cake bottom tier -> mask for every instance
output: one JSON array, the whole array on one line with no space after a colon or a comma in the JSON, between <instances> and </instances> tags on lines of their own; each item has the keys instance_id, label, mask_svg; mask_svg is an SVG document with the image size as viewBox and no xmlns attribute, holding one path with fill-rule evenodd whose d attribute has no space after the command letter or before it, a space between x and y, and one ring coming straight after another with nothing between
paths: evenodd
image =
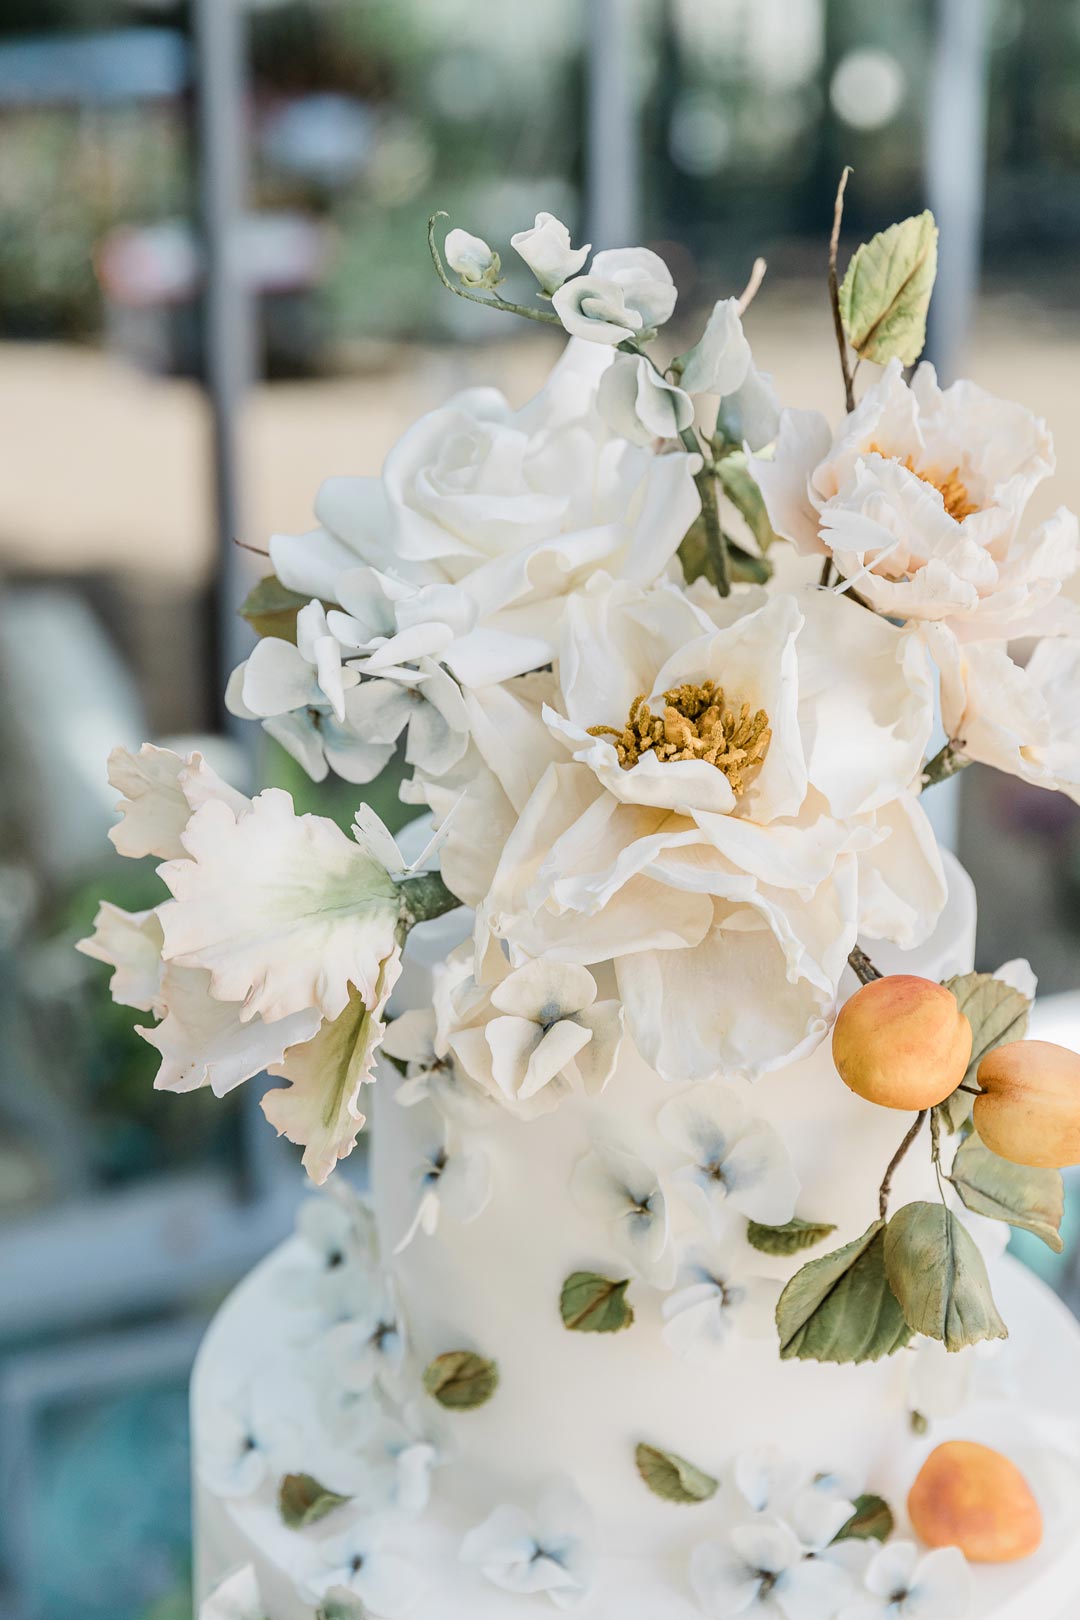
<instances>
[{"instance_id":1,"label":"cake bottom tier","mask_svg":"<svg viewBox=\"0 0 1080 1620\"><path fill-rule=\"evenodd\" d=\"M1080 1602L1080 1326L1051 1290L1008 1256L995 1277L995 1291L1013 1335L994 1357L992 1380L955 1418L934 1421L925 1437L912 1440L866 1487L884 1496L896 1510L898 1535L911 1534L904 1517L904 1496L925 1454L945 1439L973 1439L1006 1452L1026 1474L1041 1504L1045 1525L1044 1545L1030 1558L1015 1565L975 1567L971 1620L1077 1620ZM222 1412L242 1410L246 1398L274 1401L267 1369L294 1353L296 1310L286 1302L296 1239L265 1260L227 1299L208 1332L193 1376L192 1407L195 1478L196 1594L200 1600L245 1565L255 1572L264 1620L311 1620L319 1607L309 1577L326 1564L325 1547L358 1517L355 1501L302 1528L287 1528L277 1505L281 1469L248 1467L243 1456L227 1493L207 1462L227 1448ZM378 1556L405 1563L423 1579L426 1594L414 1610L419 1620L534 1620L553 1609L543 1593L521 1596L502 1591L458 1557L463 1536L473 1526L454 1499L452 1465L436 1472L430 1504L418 1518L397 1522ZM686 1554L666 1563L600 1555L593 1592L577 1611L592 1620L701 1620L702 1613L688 1582L689 1551L711 1533L707 1503L669 1509L686 1518ZM335 1478L335 1458L326 1451L305 1463L303 1409L291 1410L284 1394L275 1415L286 1433L291 1421L297 1466Z\"/></svg>"}]
</instances>

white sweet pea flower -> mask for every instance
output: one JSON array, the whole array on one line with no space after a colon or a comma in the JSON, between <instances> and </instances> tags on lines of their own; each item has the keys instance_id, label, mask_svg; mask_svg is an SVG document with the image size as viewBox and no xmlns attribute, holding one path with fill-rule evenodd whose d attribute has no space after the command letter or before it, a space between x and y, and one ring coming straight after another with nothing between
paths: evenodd
<instances>
[{"instance_id":1,"label":"white sweet pea flower","mask_svg":"<svg viewBox=\"0 0 1080 1620\"><path fill-rule=\"evenodd\" d=\"M601 379L597 397L597 408L609 427L627 439L647 446L657 439L674 439L694 422L694 405L687 392L664 377L645 356L615 355Z\"/></svg>"},{"instance_id":2,"label":"white sweet pea flower","mask_svg":"<svg viewBox=\"0 0 1080 1620\"><path fill-rule=\"evenodd\" d=\"M638 247L606 250L595 255L590 268L591 276L611 281L621 290L626 306L639 317L641 328L648 332L665 323L674 311L677 294L670 271L662 259L649 249Z\"/></svg>"},{"instance_id":3,"label":"white sweet pea flower","mask_svg":"<svg viewBox=\"0 0 1080 1620\"><path fill-rule=\"evenodd\" d=\"M751 367L751 349L743 331L738 298L729 298L715 303L704 332L696 344L675 362L675 370L684 389L690 394L708 393L723 396L731 394L741 387Z\"/></svg>"},{"instance_id":4,"label":"white sweet pea flower","mask_svg":"<svg viewBox=\"0 0 1080 1620\"><path fill-rule=\"evenodd\" d=\"M295 1394L279 1369L262 1373L242 1387L211 1402L201 1421L196 1452L200 1480L218 1498L233 1499L249 1496L290 1467L302 1439L296 1422L288 1415L295 1402Z\"/></svg>"},{"instance_id":5,"label":"white sweet pea flower","mask_svg":"<svg viewBox=\"0 0 1080 1620\"><path fill-rule=\"evenodd\" d=\"M193 815L182 837L186 859L167 862L159 869L174 898L159 908L166 961L208 970L214 997L243 1004L243 1017L281 1018L316 1005L326 1019L335 1020L349 1006L352 987L370 1008L379 1003L388 969L401 955L396 936L399 909L396 887L385 869L327 818L295 814L290 794L270 788L259 794L241 818L221 801L209 801Z\"/></svg>"},{"instance_id":6,"label":"white sweet pea flower","mask_svg":"<svg viewBox=\"0 0 1080 1620\"><path fill-rule=\"evenodd\" d=\"M833 1620L838 1608L851 1593L851 1577L836 1564L807 1556L797 1534L785 1523L763 1519L733 1528L725 1540L714 1540L697 1546L691 1555L690 1577L696 1596L709 1620L728 1620L744 1615L780 1616L784 1620Z\"/></svg>"},{"instance_id":7,"label":"white sweet pea flower","mask_svg":"<svg viewBox=\"0 0 1080 1620\"><path fill-rule=\"evenodd\" d=\"M864 1574L865 1595L841 1610L837 1620L962 1620L970 1612L973 1596L972 1573L961 1551L954 1547L941 1548L921 1556L914 1542L898 1541L883 1547L874 1554Z\"/></svg>"},{"instance_id":8,"label":"white sweet pea flower","mask_svg":"<svg viewBox=\"0 0 1080 1620\"><path fill-rule=\"evenodd\" d=\"M262 1600L257 1578L253 1566L246 1565L227 1578L200 1604L197 1620L266 1620L267 1610Z\"/></svg>"},{"instance_id":9,"label":"white sweet pea flower","mask_svg":"<svg viewBox=\"0 0 1080 1620\"><path fill-rule=\"evenodd\" d=\"M1076 700L1080 671L1080 639L1065 637L1040 640L1026 665L1016 663L1002 644L961 641L949 626L929 626L928 641L941 673L941 719L949 737L966 757L985 763L1041 787L1062 792L1080 804L1080 712Z\"/></svg>"},{"instance_id":10,"label":"white sweet pea flower","mask_svg":"<svg viewBox=\"0 0 1080 1620\"><path fill-rule=\"evenodd\" d=\"M660 1288L670 1287L675 1271L675 1256L670 1237L669 1210L660 1180L653 1168L620 1141L597 1136L592 1149L575 1165L570 1188L579 1210L604 1230L616 1251L631 1262L636 1272L646 1281Z\"/></svg>"},{"instance_id":11,"label":"white sweet pea flower","mask_svg":"<svg viewBox=\"0 0 1080 1620\"><path fill-rule=\"evenodd\" d=\"M622 1040L623 1012L618 1000L597 1001L597 982L585 968L544 959L507 972L482 1000L475 997L471 981L464 981L457 995L470 997L473 1004L465 1014L468 1022L447 1034L448 1045L466 1073L489 1094L529 1117L553 1108L573 1086L594 1095L603 1090L614 1070Z\"/></svg>"},{"instance_id":12,"label":"white sweet pea flower","mask_svg":"<svg viewBox=\"0 0 1080 1620\"><path fill-rule=\"evenodd\" d=\"M569 229L551 213L541 212L536 215L534 226L511 236L511 245L532 271L544 293L551 295L570 277L576 275L582 268L591 250L591 243L579 249L572 248Z\"/></svg>"},{"instance_id":13,"label":"white sweet pea flower","mask_svg":"<svg viewBox=\"0 0 1080 1620\"><path fill-rule=\"evenodd\" d=\"M482 957L491 939L507 942L513 962L539 956L588 965L612 959L634 1044L661 1075L681 1081L740 1074L753 1078L811 1049L828 1028L841 975L861 922L860 889L872 885L878 847L887 852L897 824L922 827L926 818L914 800L896 809L919 774L933 716L927 659L917 632L902 632L829 592L737 597L711 614L672 585L642 590L596 577L568 603L558 670L560 691L543 715L567 762L550 764L521 810L478 913L477 944ZM905 876L921 910L900 920L908 938L927 936L946 897L942 866L928 834L903 840L913 864ZM894 920L883 875L874 916L888 926Z\"/></svg>"},{"instance_id":14,"label":"white sweet pea flower","mask_svg":"<svg viewBox=\"0 0 1080 1620\"><path fill-rule=\"evenodd\" d=\"M467 1138L460 1140L450 1123L433 1108L420 1113L426 1128L425 1143L412 1173L417 1199L414 1218L395 1248L395 1253L401 1253L420 1232L433 1237L443 1217L464 1226L477 1219L489 1205L492 1197L492 1173L490 1159L481 1145Z\"/></svg>"},{"instance_id":15,"label":"white sweet pea flower","mask_svg":"<svg viewBox=\"0 0 1080 1620\"><path fill-rule=\"evenodd\" d=\"M338 478L324 483L315 505L321 528L308 536L274 536L269 544L275 571L285 585L341 605L328 613L328 626L343 647L361 653L366 674L387 673L426 656L444 664L464 687L480 689L552 662L566 598L598 569L646 583L662 575L700 507L687 453L659 456L612 433L596 410L596 390L609 357L594 344L570 343L540 395L515 412L494 389L469 389L413 425L389 454L380 479Z\"/></svg>"},{"instance_id":16,"label":"white sweet pea flower","mask_svg":"<svg viewBox=\"0 0 1080 1620\"><path fill-rule=\"evenodd\" d=\"M146 743L134 754L121 746L113 750L108 760L108 780L123 796L116 806L123 819L109 831L110 840L121 855L137 858L151 854L165 860L182 857L186 852L179 838L194 811L210 799L220 799L239 816L250 807L250 799L225 783L197 752L183 758L174 752Z\"/></svg>"},{"instance_id":17,"label":"white sweet pea flower","mask_svg":"<svg viewBox=\"0 0 1080 1620\"><path fill-rule=\"evenodd\" d=\"M444 245L444 255L447 263L466 287L485 289L495 287L500 275L500 256L482 239L459 228L454 228L447 233Z\"/></svg>"},{"instance_id":18,"label":"white sweet pea flower","mask_svg":"<svg viewBox=\"0 0 1080 1620\"><path fill-rule=\"evenodd\" d=\"M775 1335L775 1311L782 1285L779 1281L752 1274L750 1256L732 1234L724 1241L691 1246L682 1254L673 1292L663 1301L664 1340L677 1354L692 1362L708 1362L724 1349L731 1335L765 1339Z\"/></svg>"},{"instance_id":19,"label":"white sweet pea flower","mask_svg":"<svg viewBox=\"0 0 1080 1620\"><path fill-rule=\"evenodd\" d=\"M420 658L418 670L397 670L383 678L365 680L356 693L350 714L350 723L367 742L387 746L392 752L403 730L406 734L405 758L408 765L440 778L460 762L468 744L469 719L461 691L454 679L429 658Z\"/></svg>"},{"instance_id":20,"label":"white sweet pea flower","mask_svg":"<svg viewBox=\"0 0 1080 1620\"><path fill-rule=\"evenodd\" d=\"M1080 530L1074 515L1061 508L1041 526L1025 532L1022 526L1029 497L1055 465L1047 426L1022 407L999 400L966 381L941 391L932 367L923 363L907 385L899 361L893 361L833 436L823 417L811 412L784 412L774 458L753 463L773 527L803 551L830 554L841 576L877 611L894 618L946 623L964 641L1080 632L1080 609L1061 593L1061 585L1080 565Z\"/></svg>"},{"instance_id":21,"label":"white sweet pea flower","mask_svg":"<svg viewBox=\"0 0 1080 1620\"><path fill-rule=\"evenodd\" d=\"M498 1507L463 1539L460 1560L481 1570L486 1578L502 1590L521 1595L545 1594L558 1609L571 1609L587 1598L593 1583L595 1562L591 1544L593 1529L590 1511L572 1484L559 1484L546 1491L533 1514L510 1504Z\"/></svg>"},{"instance_id":22,"label":"white sweet pea flower","mask_svg":"<svg viewBox=\"0 0 1080 1620\"><path fill-rule=\"evenodd\" d=\"M357 1596L375 1620L395 1620L414 1613L424 1594L425 1582L410 1561L387 1545L388 1527L378 1519L366 1516L344 1531L313 1544L318 1567L307 1576L305 1584L309 1595L319 1599L338 1589Z\"/></svg>"},{"instance_id":23,"label":"white sweet pea flower","mask_svg":"<svg viewBox=\"0 0 1080 1620\"><path fill-rule=\"evenodd\" d=\"M727 1208L767 1225L782 1225L793 1217L800 1186L784 1141L771 1125L751 1115L735 1091L728 1086L697 1085L664 1105L657 1120L661 1134L678 1152L682 1161L672 1176L684 1195L695 1203L715 1226Z\"/></svg>"},{"instance_id":24,"label":"white sweet pea flower","mask_svg":"<svg viewBox=\"0 0 1080 1620\"><path fill-rule=\"evenodd\" d=\"M644 323L639 312L628 305L623 287L614 280L590 274L576 277L565 283L553 294L552 303L568 335L589 342L613 346L633 337L642 330Z\"/></svg>"}]
</instances>

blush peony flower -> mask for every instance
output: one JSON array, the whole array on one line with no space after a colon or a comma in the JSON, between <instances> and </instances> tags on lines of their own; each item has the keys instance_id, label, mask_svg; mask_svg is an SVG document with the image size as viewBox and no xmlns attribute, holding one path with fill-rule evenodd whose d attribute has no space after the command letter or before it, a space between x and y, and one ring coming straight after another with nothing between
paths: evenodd
<instances>
[{"instance_id":1,"label":"blush peony flower","mask_svg":"<svg viewBox=\"0 0 1080 1620\"><path fill-rule=\"evenodd\" d=\"M834 435L820 413L784 411L774 458L752 462L773 527L803 551L831 555L840 574L876 610L894 618L948 623L962 641L1080 631L1080 609L1061 594L1061 583L1080 566L1080 533L1075 516L1063 508L1034 530L1023 528L1024 511L1034 490L1055 466L1047 425L1021 406L1001 401L966 380L942 391L932 366L921 365L908 385L898 361L893 361Z\"/></svg>"},{"instance_id":2,"label":"blush peony flower","mask_svg":"<svg viewBox=\"0 0 1080 1620\"><path fill-rule=\"evenodd\" d=\"M931 836L895 838L895 826L922 827L924 816L909 789L917 781L932 719L927 663L921 640L826 592L713 600L712 615L673 586L646 591L597 577L568 604L556 700L543 711L548 730L566 752L544 772L520 813L477 918L480 961L491 939L506 941L513 961L545 956L586 965L613 958L629 1028L641 1053L662 1075L679 1080L711 1078L721 1071L755 1076L809 1049L825 1032L843 968L860 926L860 889L870 888L874 928L925 938L944 900L944 878Z\"/></svg>"}]
</instances>

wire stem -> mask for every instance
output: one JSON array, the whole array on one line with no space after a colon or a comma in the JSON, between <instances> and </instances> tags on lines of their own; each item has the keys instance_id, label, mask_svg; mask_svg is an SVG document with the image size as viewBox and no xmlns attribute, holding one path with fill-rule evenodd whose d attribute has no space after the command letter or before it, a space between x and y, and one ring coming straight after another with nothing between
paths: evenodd
<instances>
[{"instance_id":1,"label":"wire stem","mask_svg":"<svg viewBox=\"0 0 1080 1620\"><path fill-rule=\"evenodd\" d=\"M922 1110L918 1115L903 1139L887 1168L879 1190L879 1217L885 1220L892 1183L896 1171L918 1135L927 1116L927 1110Z\"/></svg>"},{"instance_id":2,"label":"wire stem","mask_svg":"<svg viewBox=\"0 0 1080 1620\"><path fill-rule=\"evenodd\" d=\"M845 191L852 168L845 165L841 175L834 207L834 218L829 247L828 275L829 293L844 385L846 410L850 414L855 408L854 384L849 359L847 342L840 310L837 264Z\"/></svg>"},{"instance_id":3,"label":"wire stem","mask_svg":"<svg viewBox=\"0 0 1080 1620\"><path fill-rule=\"evenodd\" d=\"M506 300L498 296L489 298L473 292L451 281L444 266L435 238L437 222L440 218L449 218L445 211L440 210L430 217L428 223L428 246L437 275L446 289L455 295L472 302L499 311L513 313L530 320L562 327L562 323L555 312L536 309Z\"/></svg>"}]
</instances>

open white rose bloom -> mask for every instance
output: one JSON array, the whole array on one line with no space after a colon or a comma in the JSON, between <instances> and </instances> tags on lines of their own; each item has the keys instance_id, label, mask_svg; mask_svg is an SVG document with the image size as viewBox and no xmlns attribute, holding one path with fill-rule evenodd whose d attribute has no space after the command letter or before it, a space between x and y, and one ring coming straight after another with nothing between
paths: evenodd
<instances>
[{"instance_id":1,"label":"open white rose bloom","mask_svg":"<svg viewBox=\"0 0 1080 1620\"><path fill-rule=\"evenodd\" d=\"M979 1059L1023 1035L1034 984L1025 963L975 974L973 887L936 841L922 799L973 758L1080 800L1080 619L1067 582L1080 561L1076 518L1064 511L1034 525L1025 506L1054 463L1048 430L1025 409L915 370L932 278L933 222L909 220L858 250L838 301L852 350L883 366L863 392L840 418L781 410L742 329L748 293L718 298L698 342L671 359L676 289L663 260L646 248L592 251L544 213L510 244L535 278L519 305L493 288L513 256L458 228L434 264L450 292L570 334L547 384L524 406L472 387L409 427L377 477L333 476L316 495L313 531L270 539L272 570L244 610L263 635L229 684L229 708L267 730L312 776L365 784L398 759L411 825L398 843L361 800L348 830L272 788L248 798L192 757L150 746L112 756L119 853L159 861L161 904L135 915L104 903L84 951L110 966L113 997L139 1011L163 1089L226 1091L269 1072L263 1111L321 1185L373 1122L369 1198L339 1169L286 1244L241 1285L212 1326L194 1380L198 1585L204 1615L264 1620L523 1620L557 1607L608 1620L838 1620L873 1615L948 1620L1069 1620L1080 1612L1080 1414L1073 1319L1003 1251L1010 1222L1060 1248L1062 1158L1014 1163L980 1140ZM900 974L946 1002L971 1051L888 1024L864 1027L858 1055L887 1076L877 1091L834 1066L829 1038L843 1004ZM992 1449L1022 1497L998 1496L957 1441ZM888 1088L901 1063L916 1067L916 1092Z\"/></svg>"}]
</instances>

